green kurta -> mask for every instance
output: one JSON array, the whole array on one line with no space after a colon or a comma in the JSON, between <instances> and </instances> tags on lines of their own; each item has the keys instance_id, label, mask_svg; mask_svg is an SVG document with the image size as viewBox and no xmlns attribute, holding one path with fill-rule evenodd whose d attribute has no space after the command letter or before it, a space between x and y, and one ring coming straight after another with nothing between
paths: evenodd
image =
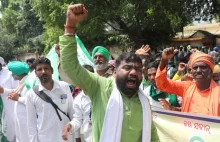
<instances>
[{"instance_id":1,"label":"green kurta","mask_svg":"<svg viewBox=\"0 0 220 142\"><path fill-rule=\"evenodd\" d=\"M111 78L104 78L93 73L89 72L80 65L77 56L77 48L74 36L61 36L59 42L60 40L61 54L61 65L65 73L69 76L73 83L78 86L91 98L92 104L92 132L93 142L99 142L101 132L105 114L106 107L112 91L113 89L114 80ZM124 107L124 112L122 128L121 142L141 142L142 136L142 123L143 125L142 107L138 95L136 95L131 98L129 98L124 95L122 95ZM152 132L151 141L154 142L159 141L155 126L152 124ZM151 116L148 117L151 119Z\"/></svg>"}]
</instances>

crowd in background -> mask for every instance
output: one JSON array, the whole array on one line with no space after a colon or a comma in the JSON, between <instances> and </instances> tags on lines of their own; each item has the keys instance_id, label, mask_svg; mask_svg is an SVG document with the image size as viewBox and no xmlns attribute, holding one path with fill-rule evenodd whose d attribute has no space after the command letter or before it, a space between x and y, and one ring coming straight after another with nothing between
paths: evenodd
<instances>
[{"instance_id":1,"label":"crowd in background","mask_svg":"<svg viewBox=\"0 0 220 142\"><path fill-rule=\"evenodd\" d=\"M54 70L51 65L51 61L45 57L41 57L37 59L29 59L25 62L17 61L10 62L6 65L3 58L0 58L0 95L1 93L0 105L2 132L1 137L2 141L17 142L60 142L67 141L71 142L75 141L96 142L141 142L155 142L160 141L151 116L152 109L161 109L191 113L199 115L220 116L220 86L220 65L219 67L220 48L216 47L208 50L204 48L199 49L181 46L177 48L166 48L162 51L151 55L151 47L148 45L144 45L134 52L123 53L116 59L111 59L111 54L104 46L96 46L92 52L93 66L86 64L80 65L77 55L77 47L75 37L76 24L84 20L88 12L82 4L68 6L64 35L59 38L59 43L56 47L59 63L58 61L59 80L54 80L52 77ZM34 87L30 86L30 79L33 71L38 79L33 81Z\"/></svg>"}]
</instances>

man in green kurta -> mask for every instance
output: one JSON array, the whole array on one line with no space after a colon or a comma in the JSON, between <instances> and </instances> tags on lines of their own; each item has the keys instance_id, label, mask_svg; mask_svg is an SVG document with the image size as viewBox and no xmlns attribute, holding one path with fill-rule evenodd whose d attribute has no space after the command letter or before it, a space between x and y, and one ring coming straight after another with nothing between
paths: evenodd
<instances>
[{"instance_id":1,"label":"man in green kurta","mask_svg":"<svg viewBox=\"0 0 220 142\"><path fill-rule=\"evenodd\" d=\"M74 84L79 86L91 99L92 103L92 142L106 142L110 140L103 140L103 133L109 129L116 130L109 125L110 127L103 128L108 118L104 117L109 115L105 112L111 112L114 107L118 105L117 103L110 107L109 108L109 103L112 97L112 92L116 89L116 93L118 89L118 93L122 99L122 116L118 115L120 119L123 118L121 126L120 137L121 138L117 138L115 131L110 131L109 135L105 135L104 139L113 135L116 136L116 140L113 141L115 142L119 141L124 142L155 142L159 141L157 133L152 121L151 112L146 117L144 112L150 111L149 103L144 95L140 95L139 88L142 78L142 66L141 59L133 53L126 53L120 56L116 61L116 76L115 80L111 78L104 78L93 73L86 71L79 63L77 56L77 49L76 42L74 37L76 24L85 19L87 12L83 4L78 4L69 6L67 12L67 16L64 35L59 38L61 50L61 63L63 70L72 81ZM63 139L66 140L66 135L70 130L72 125L66 125L63 131ZM117 114L110 115L112 122L112 127L114 127L114 121ZM148 138L143 138L144 132L149 133ZM143 98L146 104L144 105L148 107L143 107L143 100L139 98ZM149 130L144 127L149 124L150 124ZM146 124L146 120L151 123ZM112 111L119 111L116 109ZM120 121L118 124L120 125Z\"/></svg>"}]
</instances>

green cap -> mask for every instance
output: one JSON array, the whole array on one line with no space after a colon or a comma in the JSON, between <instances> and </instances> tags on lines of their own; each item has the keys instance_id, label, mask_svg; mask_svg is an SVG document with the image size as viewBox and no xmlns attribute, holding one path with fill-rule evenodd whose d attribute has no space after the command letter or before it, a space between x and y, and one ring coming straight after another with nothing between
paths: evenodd
<instances>
[{"instance_id":1,"label":"green cap","mask_svg":"<svg viewBox=\"0 0 220 142\"><path fill-rule=\"evenodd\" d=\"M94 56L97 52L103 55L106 59L108 62L110 59L110 53L109 52L105 47L101 46L97 46L93 49L92 53L92 57L94 60Z\"/></svg>"},{"instance_id":2,"label":"green cap","mask_svg":"<svg viewBox=\"0 0 220 142\"><path fill-rule=\"evenodd\" d=\"M17 61L13 61L8 63L8 69L13 73L11 74L17 75L28 74L29 72L29 67L25 62Z\"/></svg>"}]
</instances>

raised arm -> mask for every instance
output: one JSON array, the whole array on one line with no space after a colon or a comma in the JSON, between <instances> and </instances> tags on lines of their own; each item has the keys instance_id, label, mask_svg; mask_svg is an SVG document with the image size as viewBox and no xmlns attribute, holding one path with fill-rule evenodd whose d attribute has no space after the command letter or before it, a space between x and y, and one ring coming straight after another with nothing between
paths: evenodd
<instances>
[{"instance_id":1,"label":"raised arm","mask_svg":"<svg viewBox=\"0 0 220 142\"><path fill-rule=\"evenodd\" d=\"M167 78L166 69L166 68L168 61L169 60L175 55L177 51L172 48L168 48L164 49L164 50L162 54L162 58L159 67L157 71L156 78L155 77L157 88L162 91L165 92L178 95L179 96L183 96L184 93L186 89L190 86L192 82L186 82L174 81Z\"/></svg>"},{"instance_id":2,"label":"raised arm","mask_svg":"<svg viewBox=\"0 0 220 142\"><path fill-rule=\"evenodd\" d=\"M95 74L91 73L86 70L80 65L78 60L77 57L77 47L74 35L75 35L76 24L85 19L87 15L87 11L84 6L85 5L79 4L75 4L77 5L72 5L68 7L65 27L65 31L64 36L60 37L61 58L61 66L63 70L73 83L73 84L78 86L92 98L92 97L100 86L100 80L104 79Z\"/></svg>"}]
</instances>

